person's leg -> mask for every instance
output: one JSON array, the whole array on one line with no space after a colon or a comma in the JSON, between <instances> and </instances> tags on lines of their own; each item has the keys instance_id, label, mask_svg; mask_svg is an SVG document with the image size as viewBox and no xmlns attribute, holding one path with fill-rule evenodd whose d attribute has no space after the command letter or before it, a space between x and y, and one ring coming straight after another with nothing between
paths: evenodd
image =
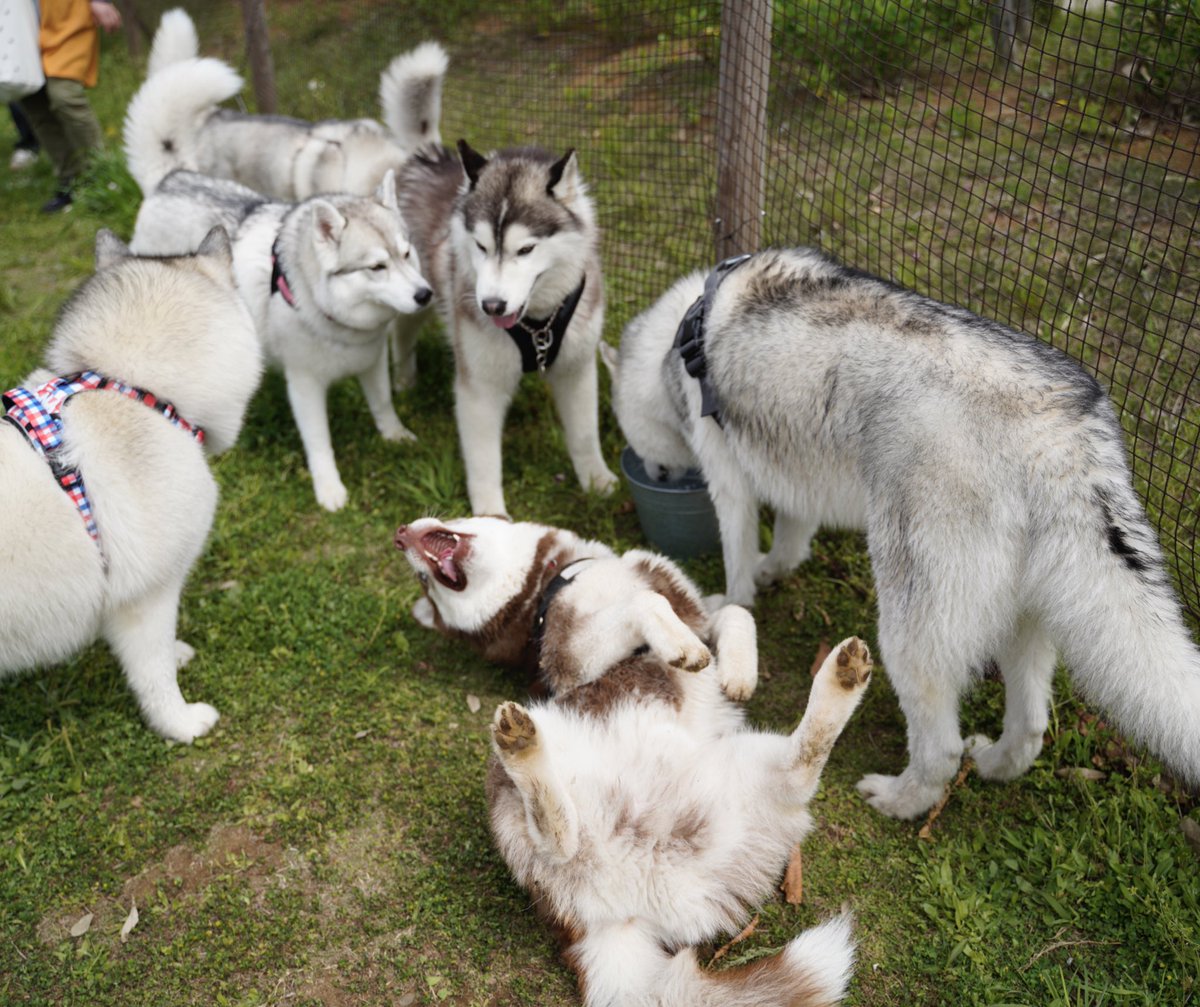
<instances>
[{"instance_id":1,"label":"person's leg","mask_svg":"<svg viewBox=\"0 0 1200 1007\"><path fill-rule=\"evenodd\" d=\"M91 154L102 147L103 140L101 127L90 105L85 88L80 82L63 78L47 78L47 90L50 109L59 125L65 146L62 164L56 164L60 189L69 191L74 181L86 166Z\"/></svg>"}]
</instances>

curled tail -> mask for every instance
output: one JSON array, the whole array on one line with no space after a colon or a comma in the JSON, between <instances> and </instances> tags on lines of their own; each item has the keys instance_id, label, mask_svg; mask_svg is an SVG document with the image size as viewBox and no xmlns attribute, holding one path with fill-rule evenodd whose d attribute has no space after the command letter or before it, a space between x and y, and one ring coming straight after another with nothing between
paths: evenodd
<instances>
[{"instance_id":1,"label":"curled tail","mask_svg":"<svg viewBox=\"0 0 1200 1007\"><path fill-rule=\"evenodd\" d=\"M383 121L397 143L411 153L428 144L440 144L440 122L442 85L448 65L448 57L444 49L436 42L425 42L410 51L395 58L381 75L379 96Z\"/></svg>"},{"instance_id":2,"label":"curled tail","mask_svg":"<svg viewBox=\"0 0 1200 1007\"><path fill-rule=\"evenodd\" d=\"M569 956L578 974L585 1007L831 1007L843 999L852 971L854 954L849 913L804 932L788 943L780 953L721 971L701 970L691 947L672 954L663 950L658 941L633 922L589 933L569 950Z\"/></svg>"},{"instance_id":3,"label":"curled tail","mask_svg":"<svg viewBox=\"0 0 1200 1007\"><path fill-rule=\"evenodd\" d=\"M152 77L169 65L197 57L199 53L199 44L195 26L188 14L181 8L173 8L163 14L153 40L148 62L147 76Z\"/></svg>"},{"instance_id":4,"label":"curled tail","mask_svg":"<svg viewBox=\"0 0 1200 1007\"><path fill-rule=\"evenodd\" d=\"M126 159L129 170L145 194L150 194L164 176L177 168L200 169L196 135L218 104L236 94L242 89L243 79L227 64L215 58L192 58L165 66L146 80L130 102L126 112L123 134Z\"/></svg>"},{"instance_id":5,"label":"curled tail","mask_svg":"<svg viewBox=\"0 0 1200 1007\"><path fill-rule=\"evenodd\" d=\"M1043 609L1053 615L1047 621L1073 677L1086 697L1110 715L1120 729L1146 746L1193 787L1200 786L1200 652L1191 638L1169 578L1155 534L1133 490L1122 459L1119 472L1093 488L1086 518L1076 521L1053 558L1064 567L1048 586L1056 595Z\"/></svg>"}]
</instances>

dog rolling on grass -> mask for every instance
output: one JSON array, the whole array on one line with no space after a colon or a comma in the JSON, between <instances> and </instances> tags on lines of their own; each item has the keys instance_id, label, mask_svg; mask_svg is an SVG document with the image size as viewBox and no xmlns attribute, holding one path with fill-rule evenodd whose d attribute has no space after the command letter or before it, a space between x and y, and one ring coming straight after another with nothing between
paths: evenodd
<instances>
[{"instance_id":1,"label":"dog rolling on grass","mask_svg":"<svg viewBox=\"0 0 1200 1007\"><path fill-rule=\"evenodd\" d=\"M540 149L520 148L483 157L460 140L458 156L442 147L428 148L409 160L396 176L400 206L433 289L455 360L455 411L471 508L475 514L506 514L501 457L502 424L524 372L544 375L553 395L576 476L583 488L608 494L617 482L602 458L598 427L597 349L603 325L604 293L594 209L572 150L558 158ZM405 388L414 381L416 320L399 320L394 341L394 387Z\"/></svg>"},{"instance_id":2,"label":"dog rolling on grass","mask_svg":"<svg viewBox=\"0 0 1200 1007\"><path fill-rule=\"evenodd\" d=\"M97 271L63 307L46 354L46 366L4 394L0 430L0 671L10 672L65 660L101 636L110 644L149 726L166 738L188 742L209 732L219 715L207 702L186 702L177 683L177 670L193 656L192 648L176 638L177 610L187 573L203 549L215 512L218 490L205 458L233 445L262 372L261 350L251 319L234 286L228 237L219 227L206 237L195 255L158 259L135 258L110 232L100 231L96 245Z\"/></svg>"},{"instance_id":3,"label":"dog rolling on grass","mask_svg":"<svg viewBox=\"0 0 1200 1007\"><path fill-rule=\"evenodd\" d=\"M1061 654L1084 694L1194 785L1200 780L1200 656L1185 627L1153 530L1133 489L1122 431L1107 395L1073 360L1036 339L838 264L813 249L767 251L681 280L625 329L614 369L613 407L627 439L653 472L700 465L720 519L728 601L751 604L757 584L776 579L808 557L810 537L821 523L865 528L878 596L880 652L907 721L909 764L898 776L870 774L858 786L874 808L895 817L917 817L938 800L965 752L958 719L960 697L991 662L998 664L1007 687L1003 731L995 743L979 734L965 742L983 778L1010 781L1026 771L1043 748L1056 655ZM757 549L759 503L776 509L774 543L765 557Z\"/></svg>"},{"instance_id":4,"label":"dog rolling on grass","mask_svg":"<svg viewBox=\"0 0 1200 1007\"><path fill-rule=\"evenodd\" d=\"M781 953L737 968L712 973L699 967L693 946L741 928L748 909L770 896L795 846L813 827L807 808L830 750L863 694L872 670L867 646L854 637L835 647L815 677L804 718L790 736L752 730L730 697L747 697L756 685L757 659L754 624L746 609L727 605L708 615L696 587L668 559L636 549L621 556L557 528L474 517L445 523L426 518L399 529L395 539L425 587L415 612L419 620L510 664L533 657L552 698L526 707L509 701L496 710L492 726L493 755L485 782L493 837L507 865L563 941L586 1007L813 1007L837 1003L846 989L854 956L846 914L795 937Z\"/></svg>"},{"instance_id":5,"label":"dog rolling on grass","mask_svg":"<svg viewBox=\"0 0 1200 1007\"><path fill-rule=\"evenodd\" d=\"M128 105L124 129L131 174L162 176L177 166L215 177L234 180L273 198L295 202L320 193L345 192L366 196L374 191L387 171L396 169L421 146L440 142L441 88L449 60L443 48L429 41L394 59L381 76L379 97L386 127L371 119L307 121L276 115L253 115L217 107L240 92L243 80L227 63L211 57L199 58L195 27L186 12L177 8L164 14L154 38L147 79ZM165 168L155 163L164 156L170 163Z\"/></svg>"}]
</instances>

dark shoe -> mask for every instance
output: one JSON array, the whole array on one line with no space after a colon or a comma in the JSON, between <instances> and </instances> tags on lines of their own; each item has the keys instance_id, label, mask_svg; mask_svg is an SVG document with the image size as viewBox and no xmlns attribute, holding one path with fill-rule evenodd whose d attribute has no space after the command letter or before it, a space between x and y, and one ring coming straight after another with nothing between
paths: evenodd
<instances>
[{"instance_id":1,"label":"dark shoe","mask_svg":"<svg viewBox=\"0 0 1200 1007\"><path fill-rule=\"evenodd\" d=\"M73 202L72 194L68 191L60 190L53 198L41 207L41 212L49 214L61 212L70 208Z\"/></svg>"}]
</instances>

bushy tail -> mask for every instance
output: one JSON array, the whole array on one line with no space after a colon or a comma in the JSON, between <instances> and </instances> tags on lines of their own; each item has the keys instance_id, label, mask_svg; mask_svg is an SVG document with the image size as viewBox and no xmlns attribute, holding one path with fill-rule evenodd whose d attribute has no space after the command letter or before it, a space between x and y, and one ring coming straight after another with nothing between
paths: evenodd
<instances>
[{"instance_id":1,"label":"bushy tail","mask_svg":"<svg viewBox=\"0 0 1200 1007\"><path fill-rule=\"evenodd\" d=\"M1088 517L1076 521L1052 559L1064 568L1047 571L1044 581L1054 595L1043 603L1049 630L1062 648L1064 660L1084 695L1112 718L1118 728L1150 749L1192 787L1200 786L1200 654L1183 620L1155 534L1131 486L1122 461L1120 475L1093 488Z\"/></svg>"},{"instance_id":2,"label":"bushy tail","mask_svg":"<svg viewBox=\"0 0 1200 1007\"><path fill-rule=\"evenodd\" d=\"M687 948L673 955L663 950L657 940L632 922L588 934L570 949L569 955L577 971L586 1007L832 1007L843 998L851 975L854 954L849 913L841 915L792 939L780 953L719 972L700 969L693 949Z\"/></svg>"},{"instance_id":3,"label":"bushy tail","mask_svg":"<svg viewBox=\"0 0 1200 1007\"><path fill-rule=\"evenodd\" d=\"M163 14L153 40L148 62L147 76L152 77L168 66L199 55L199 43L195 27L189 15L182 8L173 8Z\"/></svg>"},{"instance_id":4,"label":"bushy tail","mask_svg":"<svg viewBox=\"0 0 1200 1007\"><path fill-rule=\"evenodd\" d=\"M163 177L176 168L198 169L197 135L204 121L219 103L238 93L242 89L243 79L229 66L216 58L192 58L166 66L148 78L129 103L124 124L124 149L129 170L145 194L151 193Z\"/></svg>"},{"instance_id":5,"label":"bushy tail","mask_svg":"<svg viewBox=\"0 0 1200 1007\"><path fill-rule=\"evenodd\" d=\"M425 42L409 52L395 58L381 75L379 96L383 121L398 144L411 153L428 144L441 143L440 125L442 85L448 66L448 57L444 49L436 42Z\"/></svg>"}]
</instances>

